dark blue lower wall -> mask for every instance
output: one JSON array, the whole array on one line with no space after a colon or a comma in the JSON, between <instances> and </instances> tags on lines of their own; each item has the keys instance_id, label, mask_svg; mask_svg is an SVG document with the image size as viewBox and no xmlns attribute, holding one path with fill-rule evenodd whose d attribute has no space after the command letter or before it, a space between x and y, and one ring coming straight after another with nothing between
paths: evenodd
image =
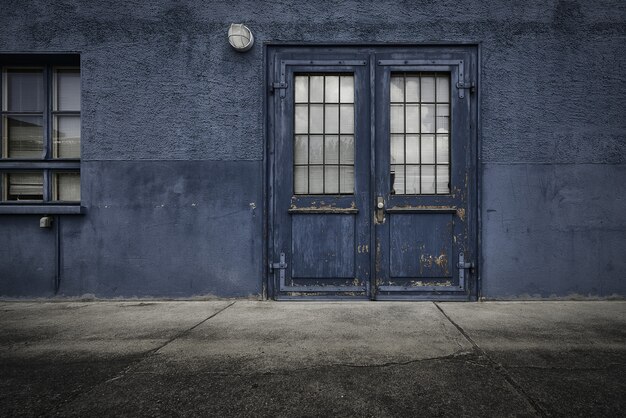
<instances>
[{"instance_id":1,"label":"dark blue lower wall","mask_svg":"<svg viewBox=\"0 0 626 418\"><path fill-rule=\"evenodd\" d=\"M102 162L83 162L82 169L84 215L64 215L51 230L39 228L39 216L0 216L4 244L0 254L0 296L53 296L56 271L56 227L60 232L60 295L94 295L98 297L123 297L146 296L164 297L221 296L260 296L261 290L263 231L261 163L256 161L225 162L163 161L106 161Z\"/></svg>"},{"instance_id":2,"label":"dark blue lower wall","mask_svg":"<svg viewBox=\"0 0 626 418\"><path fill-rule=\"evenodd\" d=\"M488 298L508 298L598 296L626 295L626 165L588 164L486 164L483 173L483 230L482 261L483 295Z\"/></svg>"}]
</instances>

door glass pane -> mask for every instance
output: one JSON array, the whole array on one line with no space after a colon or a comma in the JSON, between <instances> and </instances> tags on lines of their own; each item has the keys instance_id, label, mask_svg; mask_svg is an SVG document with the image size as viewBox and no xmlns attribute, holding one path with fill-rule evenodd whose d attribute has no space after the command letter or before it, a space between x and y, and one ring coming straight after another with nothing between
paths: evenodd
<instances>
[{"instance_id":1,"label":"door glass pane","mask_svg":"<svg viewBox=\"0 0 626 418\"><path fill-rule=\"evenodd\" d=\"M43 200L43 172L21 172L19 173L8 173L4 175L4 191L3 200L10 201Z\"/></svg>"},{"instance_id":2,"label":"door glass pane","mask_svg":"<svg viewBox=\"0 0 626 418\"><path fill-rule=\"evenodd\" d=\"M339 166L335 165L331 165L329 166L325 166L325 170L324 193L329 194L337 194L339 189Z\"/></svg>"},{"instance_id":3,"label":"door glass pane","mask_svg":"<svg viewBox=\"0 0 626 418\"><path fill-rule=\"evenodd\" d=\"M79 69L55 69L55 91L54 110L59 111L80 111L81 106L80 99L80 74Z\"/></svg>"},{"instance_id":4,"label":"door glass pane","mask_svg":"<svg viewBox=\"0 0 626 418\"><path fill-rule=\"evenodd\" d=\"M434 75L421 75L421 102L423 103L427 102L430 103L435 102L435 79Z\"/></svg>"},{"instance_id":5,"label":"door glass pane","mask_svg":"<svg viewBox=\"0 0 626 418\"><path fill-rule=\"evenodd\" d=\"M341 103L354 103L354 77L350 75L351 76L340 76L340 99Z\"/></svg>"},{"instance_id":6,"label":"door glass pane","mask_svg":"<svg viewBox=\"0 0 626 418\"><path fill-rule=\"evenodd\" d=\"M421 165L421 194L435 194L435 165Z\"/></svg>"},{"instance_id":7,"label":"door glass pane","mask_svg":"<svg viewBox=\"0 0 626 418\"><path fill-rule=\"evenodd\" d=\"M436 133L449 133L449 105L445 104L439 105L439 103L436 107L437 116L436 114Z\"/></svg>"},{"instance_id":8,"label":"door glass pane","mask_svg":"<svg viewBox=\"0 0 626 418\"><path fill-rule=\"evenodd\" d=\"M308 166L295 166L294 169L294 194L308 194Z\"/></svg>"},{"instance_id":9,"label":"door glass pane","mask_svg":"<svg viewBox=\"0 0 626 418\"><path fill-rule=\"evenodd\" d=\"M39 116L33 116L5 115L3 118L3 142L7 158L28 158L39 159L43 157L43 117Z\"/></svg>"},{"instance_id":10,"label":"door glass pane","mask_svg":"<svg viewBox=\"0 0 626 418\"><path fill-rule=\"evenodd\" d=\"M325 103L339 103L339 76L325 76Z\"/></svg>"},{"instance_id":11,"label":"door glass pane","mask_svg":"<svg viewBox=\"0 0 626 418\"><path fill-rule=\"evenodd\" d=\"M422 135L421 142L421 163L426 164L431 164L435 163L435 152L434 135Z\"/></svg>"},{"instance_id":12,"label":"door glass pane","mask_svg":"<svg viewBox=\"0 0 626 418\"><path fill-rule=\"evenodd\" d=\"M391 135L391 164L400 164L404 163L404 135Z\"/></svg>"},{"instance_id":13,"label":"door glass pane","mask_svg":"<svg viewBox=\"0 0 626 418\"><path fill-rule=\"evenodd\" d=\"M354 136L352 135L346 136L348 135L342 135L340 138L340 164L345 165L354 165L354 152L355 154L354 145Z\"/></svg>"},{"instance_id":14,"label":"door glass pane","mask_svg":"<svg viewBox=\"0 0 626 418\"><path fill-rule=\"evenodd\" d=\"M300 74L295 77L294 134L294 194L323 194L354 193L354 131L355 127L354 116L354 77L350 75L328 74L318 74L312 75Z\"/></svg>"},{"instance_id":15,"label":"door glass pane","mask_svg":"<svg viewBox=\"0 0 626 418\"><path fill-rule=\"evenodd\" d=\"M446 194L450 193L449 182L449 165L438 165L436 170L437 180L437 194Z\"/></svg>"},{"instance_id":16,"label":"door glass pane","mask_svg":"<svg viewBox=\"0 0 626 418\"><path fill-rule=\"evenodd\" d=\"M80 116L69 116L55 116L54 121L54 131L53 135L54 155L55 158L80 158Z\"/></svg>"},{"instance_id":17,"label":"door glass pane","mask_svg":"<svg viewBox=\"0 0 626 418\"><path fill-rule=\"evenodd\" d=\"M324 116L325 120L325 124L324 133L339 133L339 106L332 104L330 105L325 105L325 114Z\"/></svg>"},{"instance_id":18,"label":"door glass pane","mask_svg":"<svg viewBox=\"0 0 626 418\"><path fill-rule=\"evenodd\" d=\"M319 75L317 76L310 76L309 81L310 86L309 93L309 101L312 103L324 103L324 76Z\"/></svg>"},{"instance_id":19,"label":"door glass pane","mask_svg":"<svg viewBox=\"0 0 626 418\"><path fill-rule=\"evenodd\" d=\"M309 166L309 193L314 194L322 194L324 189L323 176L323 166Z\"/></svg>"},{"instance_id":20,"label":"door glass pane","mask_svg":"<svg viewBox=\"0 0 626 418\"><path fill-rule=\"evenodd\" d=\"M57 201L80 202L80 173L55 173L53 179L53 200Z\"/></svg>"},{"instance_id":21,"label":"door glass pane","mask_svg":"<svg viewBox=\"0 0 626 418\"><path fill-rule=\"evenodd\" d=\"M406 75L406 102L416 103L420 102L420 80L418 76Z\"/></svg>"},{"instance_id":22,"label":"door glass pane","mask_svg":"<svg viewBox=\"0 0 626 418\"><path fill-rule=\"evenodd\" d=\"M6 89L3 100L3 110L13 112L43 112L44 106L43 70L39 69L15 69L9 68L4 71L4 85Z\"/></svg>"},{"instance_id":23,"label":"door glass pane","mask_svg":"<svg viewBox=\"0 0 626 418\"><path fill-rule=\"evenodd\" d=\"M340 168L340 194L354 194L354 166L350 166L342 165Z\"/></svg>"},{"instance_id":24,"label":"door glass pane","mask_svg":"<svg viewBox=\"0 0 626 418\"><path fill-rule=\"evenodd\" d=\"M325 164L339 164L339 136L329 136L331 135L325 137Z\"/></svg>"},{"instance_id":25,"label":"door glass pane","mask_svg":"<svg viewBox=\"0 0 626 418\"><path fill-rule=\"evenodd\" d=\"M295 103L308 103L308 76L295 76Z\"/></svg>"},{"instance_id":26,"label":"door glass pane","mask_svg":"<svg viewBox=\"0 0 626 418\"><path fill-rule=\"evenodd\" d=\"M450 77L449 73L395 73L391 75L390 96L390 174L393 194L448 194L450 189L449 184L450 162L449 151L450 107L449 89Z\"/></svg>"},{"instance_id":27,"label":"door glass pane","mask_svg":"<svg viewBox=\"0 0 626 418\"><path fill-rule=\"evenodd\" d=\"M309 150L309 162L312 164L323 164L323 145L324 137L320 135L313 135L310 137Z\"/></svg>"},{"instance_id":28,"label":"door glass pane","mask_svg":"<svg viewBox=\"0 0 626 418\"><path fill-rule=\"evenodd\" d=\"M296 135L295 139L294 150L294 164L308 164L308 137L305 135Z\"/></svg>"}]
</instances>

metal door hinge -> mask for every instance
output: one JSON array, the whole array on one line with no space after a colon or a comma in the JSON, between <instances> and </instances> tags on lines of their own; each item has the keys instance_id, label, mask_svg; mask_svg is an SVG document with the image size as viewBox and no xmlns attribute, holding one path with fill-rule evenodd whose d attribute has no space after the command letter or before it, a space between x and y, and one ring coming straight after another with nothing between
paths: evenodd
<instances>
[{"instance_id":1,"label":"metal door hinge","mask_svg":"<svg viewBox=\"0 0 626 418\"><path fill-rule=\"evenodd\" d=\"M475 91L475 87L476 87L474 82L457 82L456 85L457 88L461 90L464 89L469 89L471 93L474 93Z\"/></svg>"},{"instance_id":2,"label":"metal door hinge","mask_svg":"<svg viewBox=\"0 0 626 418\"><path fill-rule=\"evenodd\" d=\"M473 270L475 266L473 262L467 262L465 261L465 257L463 252L461 252L460 251L458 260L457 267L459 270L459 281L462 285L463 284L465 279L465 270L470 270L470 272L473 271Z\"/></svg>"},{"instance_id":3,"label":"metal door hinge","mask_svg":"<svg viewBox=\"0 0 626 418\"><path fill-rule=\"evenodd\" d=\"M275 269L279 269L279 276L281 280L284 280L285 276L285 269L287 268L286 257L284 252L281 252L280 255L279 262L277 263L270 262L269 267L270 273L273 273Z\"/></svg>"},{"instance_id":4,"label":"metal door hinge","mask_svg":"<svg viewBox=\"0 0 626 418\"><path fill-rule=\"evenodd\" d=\"M270 84L270 90L272 93L276 90L283 89L287 89L288 86L286 82L275 82Z\"/></svg>"}]
</instances>

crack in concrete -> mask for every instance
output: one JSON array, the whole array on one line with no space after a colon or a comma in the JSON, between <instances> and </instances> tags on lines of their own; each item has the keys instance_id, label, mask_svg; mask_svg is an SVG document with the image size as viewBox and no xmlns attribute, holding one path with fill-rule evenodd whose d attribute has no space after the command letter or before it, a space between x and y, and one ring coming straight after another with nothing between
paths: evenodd
<instances>
[{"instance_id":1,"label":"crack in concrete","mask_svg":"<svg viewBox=\"0 0 626 418\"><path fill-rule=\"evenodd\" d=\"M441 313L465 338L472 346L477 355L485 358L490 365L498 372L499 372L512 389L526 401L536 415L542 417L549 416L548 412L527 393L515 379L511 376L503 365L488 355L486 351L479 346L462 327L449 317L437 302L432 302Z\"/></svg>"},{"instance_id":2,"label":"crack in concrete","mask_svg":"<svg viewBox=\"0 0 626 418\"><path fill-rule=\"evenodd\" d=\"M79 391L67 399L61 401L59 405L52 411L54 415L64 406L72 402L80 396L91 392L100 385L104 385L122 378L132 371L136 367L153 356L159 351L174 341L188 334L196 328L208 321L232 306L237 302L234 301L191 327L176 334L159 346L138 355L137 359L133 361L114 377L93 385L85 391Z\"/></svg>"},{"instance_id":3,"label":"crack in concrete","mask_svg":"<svg viewBox=\"0 0 626 418\"><path fill-rule=\"evenodd\" d=\"M622 363L610 363L603 367L571 367L549 366L535 366L535 365L517 366L513 365L505 366L509 369L520 369L543 370L568 371L572 371L576 372L583 371L600 371L605 372L610 370L614 368L626 367L626 364Z\"/></svg>"}]
</instances>

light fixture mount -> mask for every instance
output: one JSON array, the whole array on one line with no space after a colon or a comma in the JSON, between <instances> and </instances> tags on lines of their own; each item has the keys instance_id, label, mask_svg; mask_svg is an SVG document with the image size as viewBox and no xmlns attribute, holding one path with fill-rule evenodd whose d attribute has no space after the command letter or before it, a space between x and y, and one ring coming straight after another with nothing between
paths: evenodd
<instances>
[{"instance_id":1,"label":"light fixture mount","mask_svg":"<svg viewBox=\"0 0 626 418\"><path fill-rule=\"evenodd\" d=\"M252 33L250 29L243 24L236 24L234 23L230 25L228 32L228 39L230 44L236 51L240 52L244 52L249 50L252 46L254 42L254 38Z\"/></svg>"}]
</instances>

